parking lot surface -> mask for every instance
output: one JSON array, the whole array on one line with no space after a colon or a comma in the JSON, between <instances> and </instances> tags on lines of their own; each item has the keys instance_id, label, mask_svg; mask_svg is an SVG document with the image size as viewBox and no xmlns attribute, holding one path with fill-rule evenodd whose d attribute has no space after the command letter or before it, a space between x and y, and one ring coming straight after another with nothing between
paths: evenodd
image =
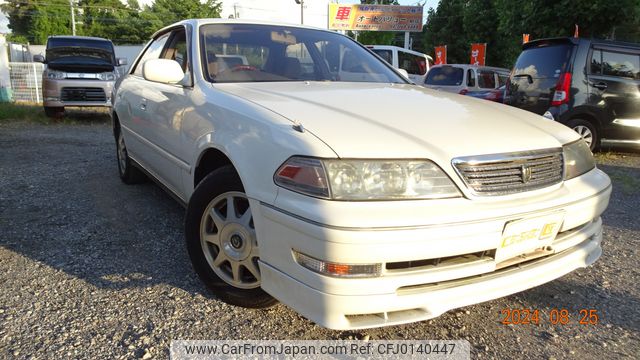
<instances>
[{"instance_id":1,"label":"parking lot surface","mask_svg":"<svg viewBox=\"0 0 640 360\"><path fill-rule=\"evenodd\" d=\"M545 285L501 299L452 311L430 321L362 331L334 331L318 327L281 304L267 310L247 310L222 303L201 284L192 269L184 244L182 229L184 209L154 183L126 186L118 178L114 143L107 117L99 114L85 123L48 125L11 121L0 122L0 334L0 358L168 358L170 340L177 339L467 339L471 344L473 358L636 358L640 350L640 261L638 249L640 242L640 153L604 152L598 155L599 166L612 177L614 189L610 205L604 216L605 235L603 256L593 267L580 270ZM502 324L505 314L522 309L539 312L539 324ZM584 313L597 315L597 321L587 321L581 325ZM566 323L551 315L566 309Z\"/></svg>"}]
</instances>

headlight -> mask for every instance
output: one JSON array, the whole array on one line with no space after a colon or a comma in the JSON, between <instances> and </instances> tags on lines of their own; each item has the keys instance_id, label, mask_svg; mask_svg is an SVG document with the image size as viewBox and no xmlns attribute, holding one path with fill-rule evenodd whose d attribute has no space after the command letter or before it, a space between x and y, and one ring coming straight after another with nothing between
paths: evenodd
<instances>
[{"instance_id":1,"label":"headlight","mask_svg":"<svg viewBox=\"0 0 640 360\"><path fill-rule=\"evenodd\" d=\"M47 77L50 79L58 80L67 78L66 77L66 73L58 71L53 70L49 70L47 73Z\"/></svg>"},{"instance_id":2,"label":"headlight","mask_svg":"<svg viewBox=\"0 0 640 360\"><path fill-rule=\"evenodd\" d=\"M391 200L414 199L429 199L455 197L461 196L459 192L448 176L436 165L432 161L421 160L324 160L300 157L292 157L283 164L277 171L274 178L276 184L290 190L313 196L337 200Z\"/></svg>"},{"instance_id":3,"label":"headlight","mask_svg":"<svg viewBox=\"0 0 640 360\"><path fill-rule=\"evenodd\" d=\"M593 169L595 166L595 161L588 145L581 139L577 141L563 146L564 168L564 177L566 181L586 173Z\"/></svg>"},{"instance_id":4,"label":"headlight","mask_svg":"<svg viewBox=\"0 0 640 360\"><path fill-rule=\"evenodd\" d=\"M107 72L109 73L100 73L98 76L99 79L105 81L111 81L115 80L115 75L111 72Z\"/></svg>"}]
</instances>

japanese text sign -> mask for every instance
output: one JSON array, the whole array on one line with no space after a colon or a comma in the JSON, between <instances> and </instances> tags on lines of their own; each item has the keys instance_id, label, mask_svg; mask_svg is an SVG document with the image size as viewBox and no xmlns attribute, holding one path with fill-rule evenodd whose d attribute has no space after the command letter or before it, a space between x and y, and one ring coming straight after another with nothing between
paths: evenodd
<instances>
[{"instance_id":1,"label":"japanese text sign","mask_svg":"<svg viewBox=\"0 0 640 360\"><path fill-rule=\"evenodd\" d=\"M422 32L423 6L417 6L377 5L345 5L329 3L329 11L328 28L332 30L378 31L393 31L416 32Z\"/></svg>"}]
</instances>

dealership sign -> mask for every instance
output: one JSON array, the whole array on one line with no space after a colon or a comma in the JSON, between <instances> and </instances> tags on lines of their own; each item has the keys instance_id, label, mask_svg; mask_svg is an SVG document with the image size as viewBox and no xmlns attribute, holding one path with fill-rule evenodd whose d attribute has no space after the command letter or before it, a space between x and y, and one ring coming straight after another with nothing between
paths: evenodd
<instances>
[{"instance_id":1,"label":"dealership sign","mask_svg":"<svg viewBox=\"0 0 640 360\"><path fill-rule=\"evenodd\" d=\"M329 11L328 28L332 30L375 31L393 31L416 32L422 32L423 6L417 6L377 5L346 5L329 3Z\"/></svg>"},{"instance_id":2,"label":"dealership sign","mask_svg":"<svg viewBox=\"0 0 640 360\"><path fill-rule=\"evenodd\" d=\"M439 46L435 47L435 60L434 64L437 65L447 64L447 46L445 45L441 45L443 46Z\"/></svg>"},{"instance_id":3,"label":"dealership sign","mask_svg":"<svg viewBox=\"0 0 640 360\"><path fill-rule=\"evenodd\" d=\"M471 50L470 65L484 66L485 64L486 52L486 43L477 43L471 45Z\"/></svg>"}]
</instances>

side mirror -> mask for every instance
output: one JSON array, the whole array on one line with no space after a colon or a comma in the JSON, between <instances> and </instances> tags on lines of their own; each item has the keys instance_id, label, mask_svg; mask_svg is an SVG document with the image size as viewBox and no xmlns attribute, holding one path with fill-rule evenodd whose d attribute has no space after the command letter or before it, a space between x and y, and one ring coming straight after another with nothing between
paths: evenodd
<instances>
[{"instance_id":1,"label":"side mirror","mask_svg":"<svg viewBox=\"0 0 640 360\"><path fill-rule=\"evenodd\" d=\"M35 62L44 63L45 61L45 60L44 56L40 55L34 55L33 57L33 61Z\"/></svg>"},{"instance_id":2,"label":"side mirror","mask_svg":"<svg viewBox=\"0 0 640 360\"><path fill-rule=\"evenodd\" d=\"M116 59L117 63L117 66L123 66L128 64L128 62L126 58L118 58Z\"/></svg>"},{"instance_id":3,"label":"side mirror","mask_svg":"<svg viewBox=\"0 0 640 360\"><path fill-rule=\"evenodd\" d=\"M185 75L179 63L173 60L165 59L149 59L144 62L142 68L142 73L144 78L149 81L170 84L176 84L183 80Z\"/></svg>"},{"instance_id":4,"label":"side mirror","mask_svg":"<svg viewBox=\"0 0 640 360\"><path fill-rule=\"evenodd\" d=\"M406 70L401 68L397 68L397 71L403 76L407 79L409 79L409 75L407 71Z\"/></svg>"}]
</instances>

